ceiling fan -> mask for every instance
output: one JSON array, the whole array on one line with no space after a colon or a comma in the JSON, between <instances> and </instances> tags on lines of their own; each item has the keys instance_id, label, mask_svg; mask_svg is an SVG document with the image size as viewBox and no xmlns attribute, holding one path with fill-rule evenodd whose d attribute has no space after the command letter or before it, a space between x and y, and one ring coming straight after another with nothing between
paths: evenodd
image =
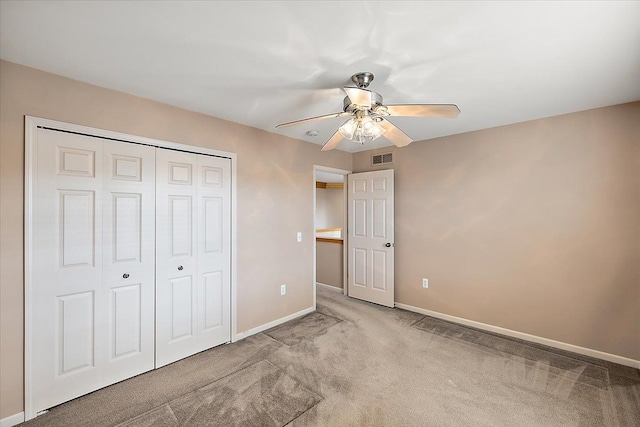
<instances>
[{"instance_id":1,"label":"ceiling fan","mask_svg":"<svg viewBox=\"0 0 640 427\"><path fill-rule=\"evenodd\" d=\"M279 124L275 128L286 127L331 118L352 116L333 135L323 147L321 151L327 151L333 149L345 138L361 144L374 140L383 135L397 147L404 147L414 140L389 121L387 117L422 117L455 118L461 112L455 104L415 104L383 105L383 99L380 94L366 89L374 78L373 74L369 72L362 72L353 75L351 79L358 87L343 87L346 94L343 103L343 111L335 113Z\"/></svg>"}]
</instances>

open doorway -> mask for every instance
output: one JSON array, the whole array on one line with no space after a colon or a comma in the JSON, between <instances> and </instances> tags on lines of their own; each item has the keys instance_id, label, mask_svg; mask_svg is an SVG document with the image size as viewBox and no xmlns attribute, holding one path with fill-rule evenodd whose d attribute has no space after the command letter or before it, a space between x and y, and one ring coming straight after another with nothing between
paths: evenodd
<instances>
[{"instance_id":1,"label":"open doorway","mask_svg":"<svg viewBox=\"0 0 640 427\"><path fill-rule=\"evenodd\" d=\"M347 264L346 247L346 235L347 213L346 198L347 176L350 171L318 166L314 166L314 226L316 232L314 250L314 308L315 304L316 287L319 286L347 294L346 268Z\"/></svg>"}]
</instances>

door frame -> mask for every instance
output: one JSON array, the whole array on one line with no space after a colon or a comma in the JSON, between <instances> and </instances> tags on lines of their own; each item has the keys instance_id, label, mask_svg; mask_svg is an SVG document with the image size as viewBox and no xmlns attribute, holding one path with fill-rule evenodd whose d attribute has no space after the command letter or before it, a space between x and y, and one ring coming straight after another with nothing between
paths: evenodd
<instances>
[{"instance_id":1,"label":"door frame","mask_svg":"<svg viewBox=\"0 0 640 427\"><path fill-rule=\"evenodd\" d=\"M316 185L316 176L318 171L328 172L340 175L343 175L343 231L342 235L343 241L343 294L347 296L347 273L348 267L347 232L348 209L347 202L347 177L352 171L317 165L313 165L313 181L312 185L313 191L313 274L312 280L313 286L313 309L316 310L316 295L317 269L316 261L317 253L315 232L316 226L316 200L317 196Z\"/></svg>"},{"instance_id":2,"label":"door frame","mask_svg":"<svg viewBox=\"0 0 640 427\"><path fill-rule=\"evenodd\" d=\"M33 206L32 199L35 194L35 174L37 170L36 146L37 142L37 129L41 128L78 134L126 143L130 143L227 158L231 159L231 255L231 299L230 304L231 326L231 342L236 342L239 338L237 332L237 175L237 154L219 150L117 132L31 116L25 116L25 164L24 187L24 368L24 397L25 421L35 417L31 391L33 387L32 382L33 358L31 345L32 333L31 317L32 313L31 303L33 292L33 225Z\"/></svg>"}]
</instances>

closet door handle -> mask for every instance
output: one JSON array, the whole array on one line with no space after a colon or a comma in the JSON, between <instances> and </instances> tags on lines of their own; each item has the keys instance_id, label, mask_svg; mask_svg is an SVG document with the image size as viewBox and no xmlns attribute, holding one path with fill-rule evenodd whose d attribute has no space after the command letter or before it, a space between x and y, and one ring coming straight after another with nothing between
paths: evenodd
<instances>
[{"instance_id":1,"label":"closet door handle","mask_svg":"<svg viewBox=\"0 0 640 427\"><path fill-rule=\"evenodd\" d=\"M179 267L178 265L178 270L181 271L183 270L183 266L181 264Z\"/></svg>"},{"instance_id":2,"label":"closet door handle","mask_svg":"<svg viewBox=\"0 0 640 427\"><path fill-rule=\"evenodd\" d=\"M124 273L122 277L125 279L129 278L130 275L128 273Z\"/></svg>"}]
</instances>

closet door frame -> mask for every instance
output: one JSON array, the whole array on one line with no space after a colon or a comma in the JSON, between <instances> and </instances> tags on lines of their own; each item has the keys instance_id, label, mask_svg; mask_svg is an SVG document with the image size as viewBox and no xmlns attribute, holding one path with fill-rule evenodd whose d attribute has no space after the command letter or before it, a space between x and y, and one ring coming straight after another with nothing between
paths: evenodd
<instances>
[{"instance_id":1,"label":"closet door frame","mask_svg":"<svg viewBox=\"0 0 640 427\"><path fill-rule=\"evenodd\" d=\"M32 376L33 366L32 329L31 318L34 313L31 304L34 287L33 281L34 273L34 240L34 214L33 210L37 167L36 154L38 128L42 128L85 135L128 143L140 144L156 147L227 158L231 159L231 228L230 232L231 254L231 272L230 276L231 296L230 308L231 326L231 342L236 342L239 338L237 332L237 174L237 154L229 152L127 134L25 115L25 163L24 214L24 376L24 390L25 420L32 419L37 415L32 400L33 380Z\"/></svg>"}]
</instances>

